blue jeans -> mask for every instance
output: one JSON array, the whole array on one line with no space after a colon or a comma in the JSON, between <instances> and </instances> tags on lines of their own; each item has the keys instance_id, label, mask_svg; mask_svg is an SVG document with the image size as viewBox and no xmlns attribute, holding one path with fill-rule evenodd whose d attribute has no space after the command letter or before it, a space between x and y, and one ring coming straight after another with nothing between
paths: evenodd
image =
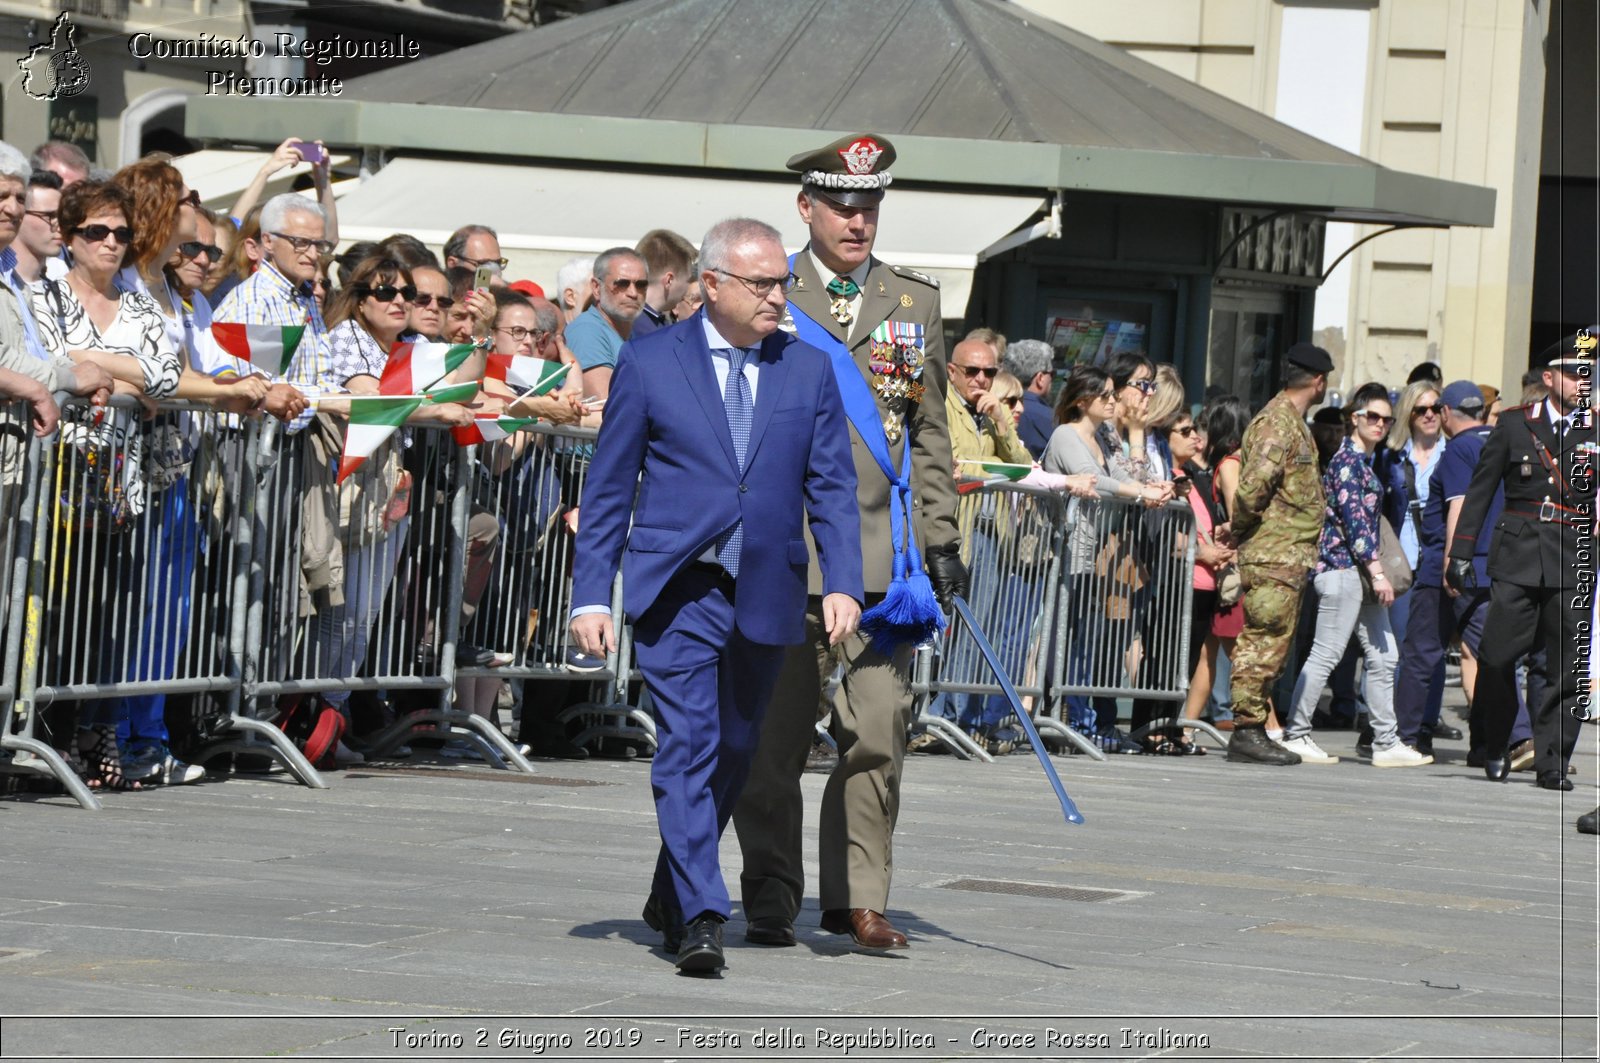
<instances>
[{"instance_id":1,"label":"blue jeans","mask_svg":"<svg viewBox=\"0 0 1600 1063\"><path fill-rule=\"evenodd\" d=\"M1379 603L1365 601L1362 580L1354 568L1317 573L1313 581L1319 597L1313 647L1296 684L1292 718L1286 723L1285 734L1292 739L1310 734L1311 717L1329 677L1355 634L1362 645L1368 667L1369 711L1374 734L1374 749L1390 748L1399 741L1394 713L1393 678L1398 654L1386 607Z\"/></svg>"},{"instance_id":2,"label":"blue jeans","mask_svg":"<svg viewBox=\"0 0 1600 1063\"><path fill-rule=\"evenodd\" d=\"M346 550L344 604L318 612L311 633L311 661L315 676L344 679L353 677L365 661L372 626L382 609L387 592L394 578L399 555L405 543L409 526L409 516L399 522L385 539ZM332 690L324 694L324 699L347 715L348 690Z\"/></svg>"}]
</instances>

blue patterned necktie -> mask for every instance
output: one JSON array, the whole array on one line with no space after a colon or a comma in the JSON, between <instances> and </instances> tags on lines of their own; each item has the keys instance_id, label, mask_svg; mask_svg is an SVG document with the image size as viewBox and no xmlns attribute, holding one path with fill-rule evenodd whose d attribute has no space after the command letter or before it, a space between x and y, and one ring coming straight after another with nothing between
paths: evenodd
<instances>
[{"instance_id":1,"label":"blue patterned necktie","mask_svg":"<svg viewBox=\"0 0 1600 1063\"><path fill-rule=\"evenodd\" d=\"M752 355L750 351L740 348L728 349L729 369L724 391L725 412L736 458L742 473L744 467L752 420L753 406L749 382L744 373L746 362ZM743 538L741 519L718 538L716 553L719 562L732 576L737 577Z\"/></svg>"}]
</instances>

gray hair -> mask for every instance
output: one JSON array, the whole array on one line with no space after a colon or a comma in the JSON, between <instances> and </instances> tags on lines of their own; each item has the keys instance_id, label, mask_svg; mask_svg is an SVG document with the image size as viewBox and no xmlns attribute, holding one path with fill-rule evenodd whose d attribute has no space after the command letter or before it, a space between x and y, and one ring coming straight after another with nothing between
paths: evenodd
<instances>
[{"instance_id":1,"label":"gray hair","mask_svg":"<svg viewBox=\"0 0 1600 1063\"><path fill-rule=\"evenodd\" d=\"M0 141L0 176L16 178L25 185L31 178L33 169L28 160L19 149L4 141Z\"/></svg>"},{"instance_id":2,"label":"gray hair","mask_svg":"<svg viewBox=\"0 0 1600 1063\"><path fill-rule=\"evenodd\" d=\"M698 266L701 271L724 269L735 250L746 245L767 241L775 243L782 247L781 233L771 225L753 218L730 218L717 223L705 235L701 241Z\"/></svg>"},{"instance_id":3,"label":"gray hair","mask_svg":"<svg viewBox=\"0 0 1600 1063\"><path fill-rule=\"evenodd\" d=\"M632 248L623 246L618 246L607 249L596 256L593 262L592 275L595 280L602 281L609 275L609 271L613 263L626 259L637 260L642 265L646 265L642 255Z\"/></svg>"},{"instance_id":4,"label":"gray hair","mask_svg":"<svg viewBox=\"0 0 1600 1063\"><path fill-rule=\"evenodd\" d=\"M290 192L278 194L267 200L262 209L260 217L260 228L262 232L271 232L282 228L286 223L290 215L298 213L313 216L326 223L326 213L319 203L297 193Z\"/></svg>"},{"instance_id":5,"label":"gray hair","mask_svg":"<svg viewBox=\"0 0 1600 1063\"><path fill-rule=\"evenodd\" d=\"M537 328L542 331L553 334L560 330L562 322L556 307L548 300L529 300L534 311Z\"/></svg>"},{"instance_id":6,"label":"gray hair","mask_svg":"<svg viewBox=\"0 0 1600 1063\"><path fill-rule=\"evenodd\" d=\"M555 300L559 303L565 291L570 289L577 293L581 303L587 292L586 282L594 275L594 258L589 256L579 256L568 260L559 268L556 279Z\"/></svg>"},{"instance_id":7,"label":"gray hair","mask_svg":"<svg viewBox=\"0 0 1600 1063\"><path fill-rule=\"evenodd\" d=\"M498 233L492 228L484 225L470 224L461 227L450 236L443 247L443 255L446 261L451 258L464 258L466 245L469 239L475 235L487 235L496 240L498 245Z\"/></svg>"},{"instance_id":8,"label":"gray hair","mask_svg":"<svg viewBox=\"0 0 1600 1063\"><path fill-rule=\"evenodd\" d=\"M1026 387L1039 373L1052 371L1054 363L1054 349L1043 340L1023 339L1009 343L1002 361L1003 368L1017 378Z\"/></svg>"}]
</instances>

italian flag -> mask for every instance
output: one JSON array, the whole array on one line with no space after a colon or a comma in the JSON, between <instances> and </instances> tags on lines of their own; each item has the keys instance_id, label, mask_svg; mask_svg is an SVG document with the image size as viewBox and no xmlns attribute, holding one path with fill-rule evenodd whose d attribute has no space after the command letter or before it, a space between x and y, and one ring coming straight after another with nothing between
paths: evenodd
<instances>
[{"instance_id":1,"label":"italian flag","mask_svg":"<svg viewBox=\"0 0 1600 1063\"><path fill-rule=\"evenodd\" d=\"M303 324L294 326L262 325L213 321L210 332L217 345L232 356L251 365L272 376L285 375L307 327Z\"/></svg>"},{"instance_id":2,"label":"italian flag","mask_svg":"<svg viewBox=\"0 0 1600 1063\"><path fill-rule=\"evenodd\" d=\"M477 348L471 344L449 344L420 340L399 342L391 348L380 379L379 391L383 395L406 396L421 393L439 383L445 376L459 368Z\"/></svg>"},{"instance_id":3,"label":"italian flag","mask_svg":"<svg viewBox=\"0 0 1600 1063\"><path fill-rule=\"evenodd\" d=\"M1032 464L1009 463L980 459L956 459L959 464L980 466L988 477L1002 477L1012 482L1016 482L1025 478L1033 469Z\"/></svg>"},{"instance_id":4,"label":"italian flag","mask_svg":"<svg viewBox=\"0 0 1600 1063\"><path fill-rule=\"evenodd\" d=\"M458 444L463 446L500 441L524 428L537 423L537 418L527 417L510 417L496 415L477 417L473 425L458 427L451 430Z\"/></svg>"},{"instance_id":5,"label":"italian flag","mask_svg":"<svg viewBox=\"0 0 1600 1063\"><path fill-rule=\"evenodd\" d=\"M338 475L340 483L357 469L424 403L469 402L480 390L477 381L463 384L445 386L424 393L395 396L354 396Z\"/></svg>"},{"instance_id":6,"label":"italian flag","mask_svg":"<svg viewBox=\"0 0 1600 1063\"><path fill-rule=\"evenodd\" d=\"M490 354L487 361L486 377L502 381L509 388L528 394L543 395L559 385L569 368L566 364L525 356Z\"/></svg>"}]
</instances>

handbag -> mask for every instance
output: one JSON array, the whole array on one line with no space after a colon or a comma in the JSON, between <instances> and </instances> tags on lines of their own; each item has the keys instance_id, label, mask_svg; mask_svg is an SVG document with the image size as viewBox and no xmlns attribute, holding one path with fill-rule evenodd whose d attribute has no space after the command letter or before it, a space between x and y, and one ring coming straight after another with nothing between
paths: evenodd
<instances>
[{"instance_id":1,"label":"handbag","mask_svg":"<svg viewBox=\"0 0 1600 1063\"><path fill-rule=\"evenodd\" d=\"M1378 517L1379 531L1379 548L1377 557L1396 599L1409 591L1414 583L1414 573L1391 524L1384 515ZM1362 583L1364 600L1370 602L1378 601L1372 582L1371 574L1365 564L1355 562L1354 566ZM1348 552L1350 535L1343 518L1339 516L1340 525L1344 532Z\"/></svg>"},{"instance_id":2,"label":"handbag","mask_svg":"<svg viewBox=\"0 0 1600 1063\"><path fill-rule=\"evenodd\" d=\"M1242 598L1244 591L1243 580L1236 562L1231 562L1213 573L1213 578L1216 585L1216 602L1219 607L1226 607L1234 605ZM1202 541L1215 546L1214 538L1201 531L1197 527L1196 531Z\"/></svg>"}]
</instances>

